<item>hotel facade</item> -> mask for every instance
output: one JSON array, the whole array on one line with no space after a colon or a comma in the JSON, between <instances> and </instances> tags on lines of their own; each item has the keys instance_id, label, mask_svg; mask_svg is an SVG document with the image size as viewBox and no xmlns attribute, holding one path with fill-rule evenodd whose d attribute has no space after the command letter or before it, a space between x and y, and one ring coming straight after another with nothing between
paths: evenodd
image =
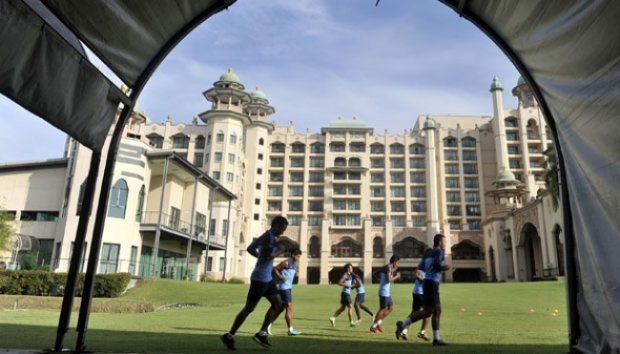
<instances>
[{"instance_id":1,"label":"hotel facade","mask_svg":"<svg viewBox=\"0 0 620 354\"><path fill-rule=\"evenodd\" d=\"M530 88L521 78L512 91L518 108L505 110L502 100L503 87L495 77L489 93L494 116L419 116L411 128L400 134L377 133L358 118L336 118L318 132L296 132L293 124L281 128L272 121L275 110L261 89L248 93L238 76L229 69L203 94L211 108L193 118L191 124L175 124L170 117L162 124L151 123L145 115L135 111L127 127L118 152L98 268L98 272L131 272L134 276L198 280L202 276L219 279L239 278L248 281L256 260L245 251L252 239L263 234L274 216L283 215L290 221L284 236L301 247L299 283L324 284L337 281L343 265L351 262L367 282L373 281L373 272L387 263L392 254L401 256L401 272L406 281L411 281L416 264L438 231L448 236L446 259L452 268L444 274L447 281L525 281L563 274L562 210L554 208L551 195L545 191L545 154L552 146L551 136ZM5 163L0 166L0 206L13 216L17 236L14 248L0 255L7 267L17 267L16 255L28 252L37 256L38 263L56 271L67 271L81 207L90 151L69 138L62 158L35 162ZM82 265L91 245L87 240Z\"/></svg>"}]
</instances>

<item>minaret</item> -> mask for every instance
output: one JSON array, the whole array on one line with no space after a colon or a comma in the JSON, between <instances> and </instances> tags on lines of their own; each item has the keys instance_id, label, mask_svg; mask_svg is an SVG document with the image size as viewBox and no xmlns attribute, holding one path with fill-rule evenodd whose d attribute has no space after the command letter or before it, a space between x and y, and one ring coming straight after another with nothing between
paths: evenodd
<instances>
[{"instance_id":1,"label":"minaret","mask_svg":"<svg viewBox=\"0 0 620 354\"><path fill-rule=\"evenodd\" d=\"M424 123L425 137L425 146L426 144L425 156L427 163L426 175L427 199L427 240L429 245L433 245L432 241L435 234L439 232L438 191L436 155L435 141L436 123L428 114Z\"/></svg>"},{"instance_id":2,"label":"minaret","mask_svg":"<svg viewBox=\"0 0 620 354\"><path fill-rule=\"evenodd\" d=\"M493 114L494 112L493 128L495 136L496 158L498 169L499 170L503 167L509 167L507 148L507 142L504 121L503 102L502 98L503 88L497 76L494 76L490 89L493 99Z\"/></svg>"}]
</instances>

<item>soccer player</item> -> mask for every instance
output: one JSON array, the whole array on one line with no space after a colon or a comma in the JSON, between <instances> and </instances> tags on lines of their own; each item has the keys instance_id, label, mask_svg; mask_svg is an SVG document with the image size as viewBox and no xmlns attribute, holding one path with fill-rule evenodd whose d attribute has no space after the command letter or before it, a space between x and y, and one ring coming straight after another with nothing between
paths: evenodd
<instances>
[{"instance_id":1,"label":"soccer player","mask_svg":"<svg viewBox=\"0 0 620 354\"><path fill-rule=\"evenodd\" d=\"M297 248L295 248L288 259L281 262L274 269L274 273L278 281L278 291L283 304L283 309L285 312L285 318L288 328L288 336L296 336L302 333L293 329L292 320L293 305L292 300L292 286L295 275L298 271L298 262L301 255L302 251ZM271 323L268 328L268 334L271 334Z\"/></svg>"},{"instance_id":2,"label":"soccer player","mask_svg":"<svg viewBox=\"0 0 620 354\"><path fill-rule=\"evenodd\" d=\"M359 275L353 272L353 277L354 287L356 291L356 295L354 303L354 308L357 318L356 324L360 324L362 321L361 313L360 312L360 308L362 309L372 317L374 323L374 314L369 308L364 305L365 299L365 289L363 285L363 281Z\"/></svg>"},{"instance_id":3,"label":"soccer player","mask_svg":"<svg viewBox=\"0 0 620 354\"><path fill-rule=\"evenodd\" d=\"M433 345L442 346L449 344L441 339L439 330L441 311L439 292L439 287L443 271L449 270L449 266L445 264L445 251L446 243L445 236L441 234L436 234L433 241L433 249L427 250L417 268L425 272L424 283L423 282L424 300L423 309L418 311L412 312L405 320L396 322L396 335L397 339L401 337L403 329L415 322L426 317L433 316L431 322L433 330Z\"/></svg>"},{"instance_id":4,"label":"soccer player","mask_svg":"<svg viewBox=\"0 0 620 354\"><path fill-rule=\"evenodd\" d=\"M276 241L278 237L282 235L288 226L288 222L286 218L282 216L276 216L271 223L271 228L258 238L254 239L251 244L247 247L247 251L253 256L257 258L256 264L251 276L251 283L246 300L245 305L237 315L229 332L221 336L221 340L229 350L235 350L235 344L234 335L250 313L251 314L262 297L266 297L271 305L267 311L262 325L259 331L253 336L253 340L265 348L272 347L267 338L267 326L274 321L281 312L282 308L282 302L277 290L276 285L272 280L273 263L273 259L283 254L285 250L283 246L278 247Z\"/></svg>"},{"instance_id":5,"label":"soccer player","mask_svg":"<svg viewBox=\"0 0 620 354\"><path fill-rule=\"evenodd\" d=\"M400 260L400 256L394 255L390 258L390 262L380 270L380 275L379 296L380 308L376 315L372 325L369 330L374 333L383 333L383 330L381 326L382 320L390 314L393 310L394 305L390 293L390 289L391 283L400 278L400 273L396 273Z\"/></svg>"},{"instance_id":6,"label":"soccer player","mask_svg":"<svg viewBox=\"0 0 620 354\"><path fill-rule=\"evenodd\" d=\"M425 273L419 269L416 269L415 276L414 284L412 293L413 297L412 308L412 313L423 309L423 284ZM426 341L429 341L429 338L426 333L426 329L428 325L430 318L426 316L423 320L420 330L417 334L417 337ZM400 334L400 338L404 340L408 340L407 329L408 328L404 328Z\"/></svg>"},{"instance_id":7,"label":"soccer player","mask_svg":"<svg viewBox=\"0 0 620 354\"><path fill-rule=\"evenodd\" d=\"M353 267L351 263L347 263L344 267L345 272L341 277L338 284L342 287L340 304L342 304L329 319L332 327L335 327L335 322L336 318L347 308L349 321L351 327L355 326L357 322L353 321L352 312L352 305L351 292L353 276L352 275L353 271Z\"/></svg>"}]
</instances>

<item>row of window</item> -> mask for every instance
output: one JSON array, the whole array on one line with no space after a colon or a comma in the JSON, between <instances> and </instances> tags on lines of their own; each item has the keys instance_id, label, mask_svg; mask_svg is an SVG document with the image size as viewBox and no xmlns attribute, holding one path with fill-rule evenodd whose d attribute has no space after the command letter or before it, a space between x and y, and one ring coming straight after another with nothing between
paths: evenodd
<instances>
[{"instance_id":1,"label":"row of window","mask_svg":"<svg viewBox=\"0 0 620 354\"><path fill-rule=\"evenodd\" d=\"M462 151L462 160L465 161L476 161L477 159L477 155L475 150L466 150ZM444 152L444 159L447 161L458 161L458 152L453 150L447 150L445 151Z\"/></svg>"},{"instance_id":2,"label":"row of window","mask_svg":"<svg viewBox=\"0 0 620 354\"><path fill-rule=\"evenodd\" d=\"M348 145L348 152L366 152L368 147L365 143L357 142L353 142ZM418 143L408 145L409 154L416 155L423 155L425 151L425 145ZM405 154L405 145L398 143L389 144L389 152L394 155ZM328 145L331 152L347 152L347 144L340 142L333 142ZM386 150L385 145L378 143L374 143L369 146L371 154L385 154ZM471 137L466 137L461 139L461 146L465 148L476 148L476 139ZM310 145L310 153L325 153L325 144L316 142ZM291 153L305 153L307 147L302 143L293 143L291 146ZM284 143L273 143L271 146L271 153L285 153L286 147ZM443 145L446 147L458 147L458 139L450 136L443 139Z\"/></svg>"},{"instance_id":3,"label":"row of window","mask_svg":"<svg viewBox=\"0 0 620 354\"><path fill-rule=\"evenodd\" d=\"M172 143L172 148L179 149L187 149L189 146L190 139L187 135L179 134L171 137ZM206 145L211 145L211 134L209 134L206 139L201 135L196 137L194 145L196 149L203 149ZM163 146L164 138L160 135L156 134L152 134L148 136L149 142L153 147L161 149ZM222 131L216 134L216 143L223 143L225 140L225 135ZM236 134L232 133L234 134L229 135L229 143L233 145L237 144L238 139ZM264 145L264 141L265 140L261 139L260 145Z\"/></svg>"},{"instance_id":4,"label":"row of window","mask_svg":"<svg viewBox=\"0 0 620 354\"><path fill-rule=\"evenodd\" d=\"M465 163L463 163L462 166L463 174L478 174L478 168L477 164ZM445 174L449 175L454 174L459 174L459 164L455 163L446 163L444 166Z\"/></svg>"}]
</instances>

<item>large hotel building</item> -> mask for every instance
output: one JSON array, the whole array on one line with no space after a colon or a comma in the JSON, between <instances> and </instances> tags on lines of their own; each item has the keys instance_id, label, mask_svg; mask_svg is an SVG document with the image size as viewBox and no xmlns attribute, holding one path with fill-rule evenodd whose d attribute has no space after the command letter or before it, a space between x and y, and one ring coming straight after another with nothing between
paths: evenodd
<instances>
[{"instance_id":1,"label":"large hotel building","mask_svg":"<svg viewBox=\"0 0 620 354\"><path fill-rule=\"evenodd\" d=\"M251 240L266 231L273 216L284 215L290 221L285 236L303 249L298 283L325 284L337 280L344 264L351 262L367 282L374 280L372 274L394 254L401 256L401 273L409 279L424 250L432 245L432 237L439 231L448 237L447 259L452 269L444 274L448 281L523 281L564 274L562 217L545 188L546 153L553 145L547 126L530 88L521 78L512 91L518 108L505 109L502 100L503 85L494 77L489 91L494 117L419 115L414 125L402 134L378 133L358 118L336 118L318 132L296 132L293 125L278 127L271 120L275 110L261 90L248 93L238 76L229 69L203 94L211 108L193 118L192 124L176 124L169 119L163 124L151 123L145 115L136 111L127 126L119 149L107 214L98 272L130 272L135 276L198 280L202 276L218 279L240 278L247 281L256 260L245 251ZM13 217L17 242L0 258L10 269L21 266L15 256L26 253L36 255L38 263L55 271L67 271L81 207L82 193L90 158L90 151L69 138L62 159L0 164L0 206Z\"/></svg>"}]
</instances>

